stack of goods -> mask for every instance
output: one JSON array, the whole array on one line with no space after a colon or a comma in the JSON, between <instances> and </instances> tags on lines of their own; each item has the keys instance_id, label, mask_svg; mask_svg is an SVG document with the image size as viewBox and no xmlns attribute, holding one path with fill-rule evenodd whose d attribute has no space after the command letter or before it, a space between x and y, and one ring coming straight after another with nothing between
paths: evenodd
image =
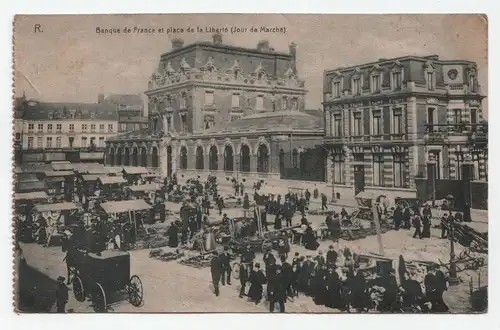
<instances>
[{"instance_id":1,"label":"stack of goods","mask_svg":"<svg viewBox=\"0 0 500 330\"><path fill-rule=\"evenodd\" d=\"M185 265L197 268L205 268L210 267L212 259L213 259L214 255L210 254L201 254L199 255L180 260L179 262L184 265Z\"/></svg>"},{"instance_id":2,"label":"stack of goods","mask_svg":"<svg viewBox=\"0 0 500 330\"><path fill-rule=\"evenodd\" d=\"M238 253L242 252L248 246L250 246L250 250L254 252L262 252L262 245L264 241L264 239L263 238L253 237L245 237L245 238L234 241L231 242L229 247L233 252Z\"/></svg>"},{"instance_id":3,"label":"stack of goods","mask_svg":"<svg viewBox=\"0 0 500 330\"><path fill-rule=\"evenodd\" d=\"M184 256L184 252L177 250L173 252L172 251L168 252L165 251L161 249L154 249L149 252L149 257L152 258L163 261L169 261L176 260Z\"/></svg>"},{"instance_id":4,"label":"stack of goods","mask_svg":"<svg viewBox=\"0 0 500 330\"><path fill-rule=\"evenodd\" d=\"M224 197L224 204L226 208L234 208L241 207L242 205L242 199L238 197L236 197L232 195L229 195Z\"/></svg>"},{"instance_id":5,"label":"stack of goods","mask_svg":"<svg viewBox=\"0 0 500 330\"><path fill-rule=\"evenodd\" d=\"M487 253L488 249L488 233L482 233L464 224L457 223L459 224L455 224L454 231L454 236L455 240L459 242L462 245L466 247L470 247L479 252Z\"/></svg>"},{"instance_id":6,"label":"stack of goods","mask_svg":"<svg viewBox=\"0 0 500 330\"><path fill-rule=\"evenodd\" d=\"M326 216L330 211L326 210L314 209L313 210L309 210L307 213L310 215L322 216L322 215Z\"/></svg>"},{"instance_id":7,"label":"stack of goods","mask_svg":"<svg viewBox=\"0 0 500 330\"><path fill-rule=\"evenodd\" d=\"M358 230L343 230L342 233L342 239L347 240L356 240L366 238L366 237L376 235L376 231L375 227L370 227L372 228L361 228ZM391 229L387 226L383 226L382 224L381 228L381 232L382 234L387 232Z\"/></svg>"}]
</instances>

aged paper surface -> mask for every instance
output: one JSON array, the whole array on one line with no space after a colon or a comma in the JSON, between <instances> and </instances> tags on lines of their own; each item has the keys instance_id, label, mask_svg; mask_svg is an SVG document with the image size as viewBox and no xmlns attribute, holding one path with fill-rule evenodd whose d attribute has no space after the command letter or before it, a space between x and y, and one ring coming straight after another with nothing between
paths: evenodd
<instances>
[{"instance_id":1,"label":"aged paper surface","mask_svg":"<svg viewBox=\"0 0 500 330\"><path fill-rule=\"evenodd\" d=\"M22 15L14 19L14 207L16 279L15 298L17 312L47 313L126 312L247 312L328 313L367 312L390 313L467 313L487 311L488 263L487 17L479 15L276 15L183 14L179 15Z\"/></svg>"}]
</instances>

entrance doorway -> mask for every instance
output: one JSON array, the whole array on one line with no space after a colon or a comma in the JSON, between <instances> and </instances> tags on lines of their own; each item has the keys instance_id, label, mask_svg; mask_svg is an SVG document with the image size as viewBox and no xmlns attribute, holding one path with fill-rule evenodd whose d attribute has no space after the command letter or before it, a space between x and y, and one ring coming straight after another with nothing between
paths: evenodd
<instances>
[{"instance_id":1,"label":"entrance doorway","mask_svg":"<svg viewBox=\"0 0 500 330\"><path fill-rule=\"evenodd\" d=\"M354 181L355 195L356 195L361 192L364 191L365 183L365 179L364 166L362 165L355 165L354 168Z\"/></svg>"}]
</instances>

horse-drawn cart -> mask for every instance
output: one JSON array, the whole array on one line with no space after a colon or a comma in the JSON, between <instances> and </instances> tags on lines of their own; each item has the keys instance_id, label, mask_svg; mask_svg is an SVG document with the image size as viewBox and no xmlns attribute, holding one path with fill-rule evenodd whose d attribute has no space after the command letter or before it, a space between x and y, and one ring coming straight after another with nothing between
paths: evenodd
<instances>
[{"instance_id":1,"label":"horse-drawn cart","mask_svg":"<svg viewBox=\"0 0 500 330\"><path fill-rule=\"evenodd\" d=\"M86 297L90 297L94 311L99 312L106 312L108 308L108 298L110 294L117 292L128 295L128 300L134 307L139 307L143 300L143 287L140 278L136 275L130 276L130 256L128 252L113 250L106 250L100 253L87 253L79 250L78 254L73 279L73 289L75 297L78 301L83 302Z\"/></svg>"}]
</instances>

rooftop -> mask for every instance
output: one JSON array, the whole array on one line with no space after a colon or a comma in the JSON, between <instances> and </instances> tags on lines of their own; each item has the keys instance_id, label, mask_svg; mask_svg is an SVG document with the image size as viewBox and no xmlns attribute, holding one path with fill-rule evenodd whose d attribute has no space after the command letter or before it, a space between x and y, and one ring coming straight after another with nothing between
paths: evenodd
<instances>
[{"instance_id":1,"label":"rooftop","mask_svg":"<svg viewBox=\"0 0 500 330\"><path fill-rule=\"evenodd\" d=\"M118 120L118 113L114 105L107 103L66 103L42 102L35 100L27 100L23 105L24 114L22 119L29 120L53 120L76 119L103 120L108 120L113 121Z\"/></svg>"},{"instance_id":2,"label":"rooftop","mask_svg":"<svg viewBox=\"0 0 500 330\"><path fill-rule=\"evenodd\" d=\"M143 107L143 101L140 94L111 94L107 97L106 97L104 101L107 102L114 104L114 105L131 106Z\"/></svg>"}]
</instances>

